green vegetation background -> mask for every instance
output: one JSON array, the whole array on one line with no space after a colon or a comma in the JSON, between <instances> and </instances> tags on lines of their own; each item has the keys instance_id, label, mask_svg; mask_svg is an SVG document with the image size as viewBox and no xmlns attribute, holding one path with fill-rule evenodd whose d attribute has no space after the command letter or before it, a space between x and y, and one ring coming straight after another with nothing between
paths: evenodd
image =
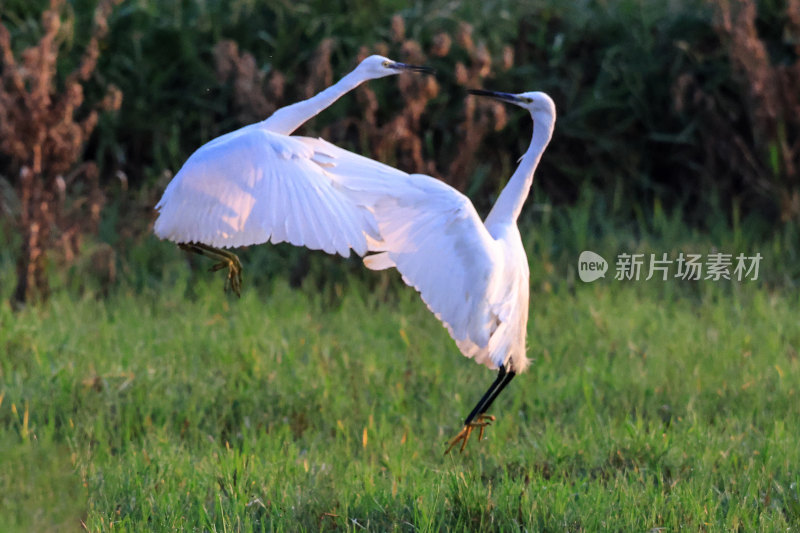
<instances>
[{"instance_id":1,"label":"green vegetation background","mask_svg":"<svg viewBox=\"0 0 800 533\"><path fill-rule=\"evenodd\" d=\"M48 303L18 311L0 306L0 522L10 530L369 530L651 530L773 531L800 527L799 380L798 226L782 219L781 197L762 194L736 170L734 148L710 144L708 117L690 106L679 111L676 81L683 75L729 114L730 134L753 142L737 80L713 24L713 6L697 2L391 2L160 2L126 1L115 11L94 82L98 99L105 83L115 83L125 95L119 114L103 116L86 155L100 162L108 200L98 234L85 238L83 254L71 263L52 262L53 295ZM484 80L484 86L508 91L543 90L555 96L560 116L521 224L531 263L530 373L517 378L493 409L499 421L463 455L442 456L443 446L493 376L464 358L417 297L389 274L364 274L358 260L328 257L280 245L244 251L247 284L241 301L227 298L204 264L149 236L153 205L169 177L198 145L241 124L233 87L216 73L212 49L220 39L232 39L255 56L259 70L286 75L285 103L298 99L321 41L335 38L330 65L335 78L353 67L360 46L385 42L391 57L404 58L391 26L395 14L405 21L405 36L428 50L438 32L455 35L466 20L497 63L504 45L514 49L514 65ZM576 256L588 248L612 260L618 252L763 254L759 281L753 282L619 282L608 277L589 286L576 280ZM453 62L475 59L455 44L451 56L429 60L439 71L440 92L427 105L423 120L425 157L444 175L457 154L465 91L455 81ZM530 119L510 109L508 126L488 133L467 179L470 194L484 214L530 138ZM5 0L2 15L19 49L36 40L42 2ZM0 298L7 303L13 287L16 235L5 219L0 258ZM777 34L783 4L766 2L758 21L778 62L792 57ZM310 136L359 114L357 98L348 95L303 130ZM380 99L380 122L402 112L402 98L391 79L372 83ZM71 2L77 28L89 24L92 2ZM81 48L80 30L62 59L65 72ZM781 170L765 165L766 179L780 185ZM341 143L361 151L363 140L344 135ZM96 261L109 250L113 269ZM113 175L118 169L126 176L127 188Z\"/></svg>"}]
</instances>

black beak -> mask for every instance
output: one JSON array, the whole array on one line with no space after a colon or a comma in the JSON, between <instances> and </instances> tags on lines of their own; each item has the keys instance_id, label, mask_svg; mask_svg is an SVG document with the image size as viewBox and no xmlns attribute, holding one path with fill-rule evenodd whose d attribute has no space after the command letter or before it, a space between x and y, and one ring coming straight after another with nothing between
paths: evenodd
<instances>
[{"instance_id":1,"label":"black beak","mask_svg":"<svg viewBox=\"0 0 800 533\"><path fill-rule=\"evenodd\" d=\"M434 75L435 71L433 68L424 66L411 65L403 63L395 62L388 66L394 69L405 71L417 72Z\"/></svg>"},{"instance_id":2,"label":"black beak","mask_svg":"<svg viewBox=\"0 0 800 533\"><path fill-rule=\"evenodd\" d=\"M486 96L490 97L506 102L517 104L523 103L523 100L514 94L510 93L491 91L476 89L470 89L467 91L471 94L481 96Z\"/></svg>"}]
</instances>

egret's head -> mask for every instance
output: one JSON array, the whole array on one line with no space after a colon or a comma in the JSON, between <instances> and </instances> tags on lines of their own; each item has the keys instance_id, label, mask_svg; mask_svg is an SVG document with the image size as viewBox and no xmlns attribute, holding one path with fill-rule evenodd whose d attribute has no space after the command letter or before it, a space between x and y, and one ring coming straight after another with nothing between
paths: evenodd
<instances>
[{"instance_id":1,"label":"egret's head","mask_svg":"<svg viewBox=\"0 0 800 533\"><path fill-rule=\"evenodd\" d=\"M556 112L554 101L545 93L541 92L528 92L516 94L500 92L480 90L468 90L472 94L482 96L488 96L499 100L517 105L526 109L531 113L535 123L540 122L551 125L555 122Z\"/></svg>"},{"instance_id":2,"label":"egret's head","mask_svg":"<svg viewBox=\"0 0 800 533\"><path fill-rule=\"evenodd\" d=\"M370 79L374 79L397 74L404 72L419 72L433 74L434 70L428 67L404 64L379 55L372 55L363 60L356 69Z\"/></svg>"}]
</instances>

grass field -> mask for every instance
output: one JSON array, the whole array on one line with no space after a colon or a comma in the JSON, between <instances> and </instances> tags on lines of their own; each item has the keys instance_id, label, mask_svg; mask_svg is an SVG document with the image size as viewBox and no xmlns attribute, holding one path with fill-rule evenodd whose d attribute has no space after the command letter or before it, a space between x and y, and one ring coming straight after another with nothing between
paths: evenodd
<instances>
[{"instance_id":1,"label":"grass field","mask_svg":"<svg viewBox=\"0 0 800 533\"><path fill-rule=\"evenodd\" d=\"M167 279L146 290L116 289L104 299L58 291L46 306L13 313L6 304L0 312L0 523L12 531L77 530L82 523L91 531L196 529L214 531L374 530L687 531L776 531L800 527L800 371L797 291L768 290L760 285L703 283L698 291L670 282L534 283L529 347L536 364L513 382L491 410L499 418L482 442L471 441L464 454L443 455L446 441L459 430L463 418L495 375L461 356L447 334L412 291L351 280L330 290L290 289L283 280L246 288L240 301L221 294L221 279L201 271L190 277L182 261ZM533 260L534 279L541 267Z\"/></svg>"}]
</instances>

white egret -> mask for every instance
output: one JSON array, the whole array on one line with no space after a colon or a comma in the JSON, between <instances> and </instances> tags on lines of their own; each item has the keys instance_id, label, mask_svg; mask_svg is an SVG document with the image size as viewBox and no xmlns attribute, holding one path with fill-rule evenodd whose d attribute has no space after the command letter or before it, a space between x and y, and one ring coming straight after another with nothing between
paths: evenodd
<instances>
[{"instance_id":1,"label":"white egret","mask_svg":"<svg viewBox=\"0 0 800 533\"><path fill-rule=\"evenodd\" d=\"M367 252L367 238L378 239L374 218L368 209L348 198L342 180L343 174L351 171L368 172L375 178L401 172L338 148L322 140L289 135L297 128L365 81L410 71L431 73L433 69L400 63L381 56L374 55L365 59L340 81L311 98L279 109L264 121L249 125L211 140L193 153L167 187L156 208L160 212L153 229L157 236L177 243L184 249L220 260L211 270L228 269L227 284L239 295L241 282L241 265L235 253L222 249L269 242L276 243L284 242L348 256L351 248L361 255Z\"/></svg>"},{"instance_id":2,"label":"white egret","mask_svg":"<svg viewBox=\"0 0 800 533\"><path fill-rule=\"evenodd\" d=\"M364 194L376 218L381 239L370 250L380 252L364 258L365 266L374 270L396 267L406 284L415 287L428 307L444 324L464 355L491 368L499 368L498 376L465 420L463 428L449 444L446 453L460 442L462 452L474 428L479 428L479 438L495 417L485 414L490 406L515 375L524 371L529 363L526 353L526 334L529 306L529 266L516 222L532 185L534 172L552 135L556 114L553 100L542 91L514 94L473 90L472 94L488 96L523 107L531 113L534 125L532 140L519 165L483 223L467 197L439 180L423 175L392 177L390 183L366 177L361 184L348 183L350 187Z\"/></svg>"}]
</instances>

